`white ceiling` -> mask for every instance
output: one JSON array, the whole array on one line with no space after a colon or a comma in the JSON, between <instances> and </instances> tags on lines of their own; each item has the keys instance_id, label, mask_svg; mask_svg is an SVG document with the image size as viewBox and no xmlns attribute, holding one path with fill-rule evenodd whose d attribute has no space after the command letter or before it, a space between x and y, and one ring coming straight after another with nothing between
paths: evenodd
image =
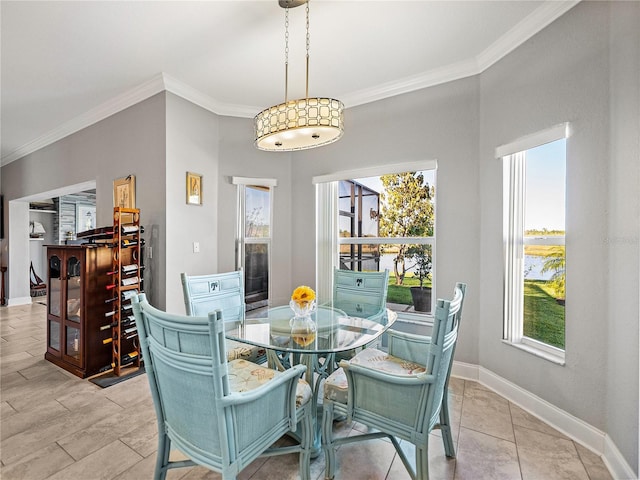
<instances>
[{"instance_id":1,"label":"white ceiling","mask_svg":"<svg viewBox=\"0 0 640 480\"><path fill-rule=\"evenodd\" d=\"M43 1L1 1L1 144L2 166L8 163L166 88L219 114L250 117L270 105L284 101L284 13L275 0L249 1ZM578 0L498 1L414 1L314 0L310 4L310 96L329 96L344 101L346 108L431 85L479 73L575 5ZM304 96L304 6L290 10L289 99Z\"/></svg>"}]
</instances>

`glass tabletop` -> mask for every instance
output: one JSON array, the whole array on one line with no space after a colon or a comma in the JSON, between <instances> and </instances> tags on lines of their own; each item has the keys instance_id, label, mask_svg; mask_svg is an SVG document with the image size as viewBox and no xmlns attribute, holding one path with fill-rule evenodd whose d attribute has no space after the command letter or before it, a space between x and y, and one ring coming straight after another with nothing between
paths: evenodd
<instances>
[{"instance_id":1,"label":"glass tabletop","mask_svg":"<svg viewBox=\"0 0 640 480\"><path fill-rule=\"evenodd\" d=\"M329 305L318 306L310 316L310 320L303 320L294 316L294 312L288 306L267 307L248 313L244 322L226 331L227 338L266 348L285 352L326 354L350 350L370 343L384 333L397 319L397 314L389 309L377 312L367 317L360 317L348 315L342 310Z\"/></svg>"}]
</instances>

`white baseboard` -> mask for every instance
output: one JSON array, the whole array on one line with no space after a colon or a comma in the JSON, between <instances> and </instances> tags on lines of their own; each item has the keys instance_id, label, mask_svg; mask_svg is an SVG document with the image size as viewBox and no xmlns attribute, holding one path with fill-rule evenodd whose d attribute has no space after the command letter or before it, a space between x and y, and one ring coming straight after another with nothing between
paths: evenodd
<instances>
[{"instance_id":1,"label":"white baseboard","mask_svg":"<svg viewBox=\"0 0 640 480\"><path fill-rule=\"evenodd\" d=\"M21 297L9 298L7 302L7 306L9 306L28 305L32 303L32 299L29 295L28 297Z\"/></svg>"},{"instance_id":2,"label":"white baseboard","mask_svg":"<svg viewBox=\"0 0 640 480\"><path fill-rule=\"evenodd\" d=\"M624 458L610 436L580 419L568 413L489 370L477 365L453 361L452 375L459 378L476 381L489 388L582 445L600 456L615 480L633 480L638 478L631 467Z\"/></svg>"}]
</instances>

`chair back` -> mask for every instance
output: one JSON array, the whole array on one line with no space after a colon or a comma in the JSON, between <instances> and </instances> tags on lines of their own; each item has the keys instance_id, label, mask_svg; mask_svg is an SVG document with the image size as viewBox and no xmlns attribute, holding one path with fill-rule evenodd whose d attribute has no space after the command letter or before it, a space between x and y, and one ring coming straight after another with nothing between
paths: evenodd
<instances>
[{"instance_id":1,"label":"chair back","mask_svg":"<svg viewBox=\"0 0 640 480\"><path fill-rule=\"evenodd\" d=\"M238 322L243 320L245 314L244 281L243 270L217 274L189 276L181 272L181 279L186 312L190 316L206 316L214 310L221 310L225 322Z\"/></svg>"},{"instance_id":2,"label":"chair back","mask_svg":"<svg viewBox=\"0 0 640 480\"><path fill-rule=\"evenodd\" d=\"M385 313L389 276L388 268L381 272L364 272L336 269L334 270L333 287L333 306L352 316L370 318L374 319Z\"/></svg>"},{"instance_id":3,"label":"chair back","mask_svg":"<svg viewBox=\"0 0 640 480\"><path fill-rule=\"evenodd\" d=\"M233 454L226 439L232 435L222 403L222 398L230 392L225 348L224 323L220 310L211 312L208 317L188 317L162 312L149 304L144 293L132 299L134 313L147 374L158 421L158 431L169 435L174 446L191 458L199 459L206 464L222 464Z\"/></svg>"},{"instance_id":4,"label":"chair back","mask_svg":"<svg viewBox=\"0 0 640 480\"><path fill-rule=\"evenodd\" d=\"M445 394L451 369L451 364L456 343L466 285L457 283L453 299L449 300L437 299L432 333L427 360L426 373L434 376L435 380L428 393L426 411L430 414L429 423L430 427L438 423L441 404L444 393Z\"/></svg>"}]
</instances>

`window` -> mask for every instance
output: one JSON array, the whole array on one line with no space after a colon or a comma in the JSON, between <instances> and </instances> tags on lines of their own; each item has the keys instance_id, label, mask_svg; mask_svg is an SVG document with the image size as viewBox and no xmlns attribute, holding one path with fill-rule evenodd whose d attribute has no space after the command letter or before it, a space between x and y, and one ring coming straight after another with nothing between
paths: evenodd
<instances>
[{"instance_id":1,"label":"window","mask_svg":"<svg viewBox=\"0 0 640 480\"><path fill-rule=\"evenodd\" d=\"M502 156L504 164L504 225L505 251L504 340L560 363L564 363L565 333L565 207L566 185L566 124L527 138L525 143L502 147L497 150L521 147L522 150Z\"/></svg>"},{"instance_id":2,"label":"window","mask_svg":"<svg viewBox=\"0 0 640 480\"><path fill-rule=\"evenodd\" d=\"M401 313L405 318L424 319L426 314L430 314L435 290L433 266L435 262L435 162L421 162L414 164L407 164L349 172L328 176L331 181L323 181L327 176L313 179L317 186L318 230L317 284L319 291L330 291L333 267L359 271L378 271L390 269L390 281L387 302L389 307Z\"/></svg>"},{"instance_id":3,"label":"window","mask_svg":"<svg viewBox=\"0 0 640 480\"><path fill-rule=\"evenodd\" d=\"M269 296L269 280L271 243L272 233L271 228L273 187L277 184L274 180L233 177L233 183L238 185L238 211L237 256L236 265L244 269L245 295L245 300L248 310L268 305Z\"/></svg>"}]
</instances>

